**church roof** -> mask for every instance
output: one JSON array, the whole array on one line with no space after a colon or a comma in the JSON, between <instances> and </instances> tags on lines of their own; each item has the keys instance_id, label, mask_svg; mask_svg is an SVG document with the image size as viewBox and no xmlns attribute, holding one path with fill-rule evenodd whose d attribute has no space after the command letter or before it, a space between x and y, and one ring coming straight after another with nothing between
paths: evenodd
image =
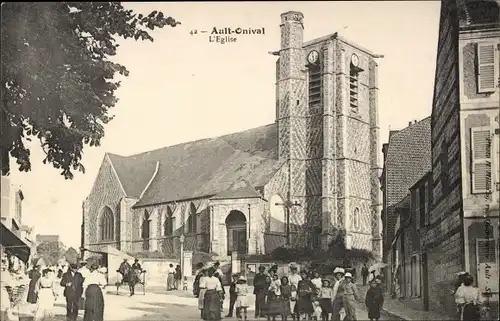
<instances>
[{"instance_id":1,"label":"church roof","mask_svg":"<svg viewBox=\"0 0 500 321\"><path fill-rule=\"evenodd\" d=\"M389 138L389 143L385 165L386 179L387 185L385 188L387 195L387 207L395 208L409 193L409 189L429 171L431 170L431 116L420 121L412 124L408 127L393 133ZM387 223L388 228L387 235L390 242L394 233L394 228L397 216L388 212Z\"/></svg>"},{"instance_id":2,"label":"church roof","mask_svg":"<svg viewBox=\"0 0 500 321\"><path fill-rule=\"evenodd\" d=\"M251 188L264 186L279 167L277 156L277 129L275 123L260 127L218 137L199 140L180 144L125 157L112 154L108 154L127 196L141 199L134 206L142 206L216 195L223 192L236 194L236 190L230 190L234 184L245 180ZM248 197L249 188L245 188L244 196ZM154 177L157 162L159 162L158 171Z\"/></svg>"},{"instance_id":3,"label":"church roof","mask_svg":"<svg viewBox=\"0 0 500 321\"><path fill-rule=\"evenodd\" d=\"M153 175L156 167L156 161L150 159L144 154L129 157L108 153L110 159L127 196L135 198L139 198Z\"/></svg>"},{"instance_id":4,"label":"church roof","mask_svg":"<svg viewBox=\"0 0 500 321\"><path fill-rule=\"evenodd\" d=\"M257 192L254 187L252 187L247 181L243 181L236 183L226 190L212 197L213 200L218 199L231 199L252 198L259 198L263 196Z\"/></svg>"}]
</instances>

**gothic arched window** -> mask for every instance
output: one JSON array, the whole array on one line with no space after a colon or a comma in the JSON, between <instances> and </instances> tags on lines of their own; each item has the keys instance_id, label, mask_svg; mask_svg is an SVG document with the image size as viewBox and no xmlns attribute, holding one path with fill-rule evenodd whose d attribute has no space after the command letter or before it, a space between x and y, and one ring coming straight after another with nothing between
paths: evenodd
<instances>
[{"instance_id":1,"label":"gothic arched window","mask_svg":"<svg viewBox=\"0 0 500 321\"><path fill-rule=\"evenodd\" d=\"M113 213L109 207L105 207L102 212L100 218L99 226L100 232L100 240L103 241L109 241L114 239L114 218Z\"/></svg>"},{"instance_id":2,"label":"gothic arched window","mask_svg":"<svg viewBox=\"0 0 500 321\"><path fill-rule=\"evenodd\" d=\"M175 228L174 223L175 221L173 216L173 212L170 206L168 206L166 210L164 226L164 235L166 236L170 236L174 234Z\"/></svg>"},{"instance_id":3,"label":"gothic arched window","mask_svg":"<svg viewBox=\"0 0 500 321\"><path fill-rule=\"evenodd\" d=\"M187 232L190 233L196 233L197 231L197 217L196 208L193 203L191 203L189 209L189 211L187 223Z\"/></svg>"},{"instance_id":4,"label":"gothic arched window","mask_svg":"<svg viewBox=\"0 0 500 321\"><path fill-rule=\"evenodd\" d=\"M151 222L150 213L146 210L145 209L144 213L141 226L141 237L143 241L143 250L149 250L150 229Z\"/></svg>"}]
</instances>

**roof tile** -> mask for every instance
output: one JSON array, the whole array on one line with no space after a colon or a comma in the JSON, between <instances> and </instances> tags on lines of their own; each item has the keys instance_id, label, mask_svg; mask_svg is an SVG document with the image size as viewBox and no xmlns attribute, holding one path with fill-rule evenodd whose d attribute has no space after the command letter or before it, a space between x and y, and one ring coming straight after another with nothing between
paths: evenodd
<instances>
[{"instance_id":1,"label":"roof tile","mask_svg":"<svg viewBox=\"0 0 500 321\"><path fill-rule=\"evenodd\" d=\"M396 132L392 132L389 139L389 144L385 164L386 178L387 208L393 208L405 198L409 192L410 188L431 169L431 118L428 117L422 120ZM387 220L388 231L386 231L388 239L391 240L395 232L394 227L397 215L394 211L387 211Z\"/></svg>"},{"instance_id":2,"label":"roof tile","mask_svg":"<svg viewBox=\"0 0 500 321\"><path fill-rule=\"evenodd\" d=\"M141 206L215 195L228 190L236 183L245 180L253 188L265 185L280 166L277 157L277 129L275 123L264 126L228 135L180 144L126 157L109 154L111 160L128 196L139 197L145 187L151 179L155 170L157 160L159 164L159 170L150 185L136 205Z\"/></svg>"}]
</instances>

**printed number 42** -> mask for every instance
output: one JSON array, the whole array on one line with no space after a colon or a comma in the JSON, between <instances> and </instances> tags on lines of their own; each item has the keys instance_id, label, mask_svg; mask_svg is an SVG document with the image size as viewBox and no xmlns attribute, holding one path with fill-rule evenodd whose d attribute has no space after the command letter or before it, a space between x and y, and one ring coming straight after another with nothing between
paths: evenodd
<instances>
[{"instance_id":1,"label":"printed number 42","mask_svg":"<svg viewBox=\"0 0 500 321\"><path fill-rule=\"evenodd\" d=\"M198 33L196 29L192 30L190 32L191 35L196 35Z\"/></svg>"}]
</instances>

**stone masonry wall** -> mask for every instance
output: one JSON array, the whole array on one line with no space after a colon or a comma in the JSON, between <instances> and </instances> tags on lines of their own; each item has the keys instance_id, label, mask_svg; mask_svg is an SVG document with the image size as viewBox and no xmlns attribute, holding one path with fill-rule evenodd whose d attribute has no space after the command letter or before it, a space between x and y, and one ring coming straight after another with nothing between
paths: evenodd
<instances>
[{"instance_id":1,"label":"stone masonry wall","mask_svg":"<svg viewBox=\"0 0 500 321\"><path fill-rule=\"evenodd\" d=\"M276 248L284 245L286 240L285 237L276 233L269 233L269 223L271 218L269 201L270 201L273 195L279 195L283 200L287 200L287 195L289 188L289 162L284 162L279 170L278 170L264 187L264 199L268 201L263 203L263 211L261 212L260 229L260 233L262 233L264 240L263 244L264 248L255 250L258 252L265 253L270 253ZM290 236L293 241L295 232L291 231L293 234Z\"/></svg>"},{"instance_id":2,"label":"stone masonry wall","mask_svg":"<svg viewBox=\"0 0 500 321\"><path fill-rule=\"evenodd\" d=\"M435 88L431 120L433 193L433 203L430 213L430 220L427 232L423 237L423 251L427 251L428 261L428 276L430 309L443 310L447 311L451 314L455 313L455 306L453 297L450 291L456 273L463 268L462 210L461 201L460 144L456 138L459 134L459 97L458 54L456 49L458 45L458 28L456 24L457 14L454 1L443 1L441 8L440 29L439 33Z\"/></svg>"},{"instance_id":3,"label":"stone masonry wall","mask_svg":"<svg viewBox=\"0 0 500 321\"><path fill-rule=\"evenodd\" d=\"M338 193L339 206L337 215L344 218L344 227L348 233L347 241L351 247L359 249L372 250L372 181L371 177L372 149L371 144L379 145L376 139L370 139L371 135L372 125L375 121L371 116L370 96L369 92L370 84L370 72L374 72L374 67L370 68L371 57L362 51L343 42L338 48L338 64L339 72L338 76L337 97L338 101L336 109L337 115L337 126L336 139L337 143ZM359 66L362 70L358 75L358 109L351 108L349 104L349 83L352 54L359 56ZM354 213L359 210L359 220L355 225Z\"/></svg>"},{"instance_id":4,"label":"stone masonry wall","mask_svg":"<svg viewBox=\"0 0 500 321\"><path fill-rule=\"evenodd\" d=\"M213 235L210 241L212 245L212 251L220 256L228 256L228 242L226 220L231 211L238 211L244 214L246 219L246 227L247 249L247 254L258 254L263 248L264 239L263 235L260 231L261 227L262 212L263 206L263 200L256 198L250 199L238 199L216 200L211 201L211 206L213 206Z\"/></svg>"},{"instance_id":5,"label":"stone masonry wall","mask_svg":"<svg viewBox=\"0 0 500 321\"><path fill-rule=\"evenodd\" d=\"M146 210L149 213L151 222L150 231L149 251L154 252L161 252L178 257L180 254L180 236L183 230L185 238L184 247L184 251L196 251L209 252L210 247L209 236L210 227L209 224L210 210L208 206L208 198L202 199L188 200L137 208L133 209L131 229L132 240L132 244L131 248L132 252L139 252L143 251L143 241L141 234L142 221ZM174 230L172 234L166 233L165 226L167 213L172 213ZM197 230L192 232L188 232L187 222L190 214L194 215L197 221L196 226Z\"/></svg>"},{"instance_id":6,"label":"stone masonry wall","mask_svg":"<svg viewBox=\"0 0 500 321\"><path fill-rule=\"evenodd\" d=\"M99 250L107 245L112 245L119 248L120 230L118 222L120 221L120 201L125 195L110 161L107 155L105 155L91 191L84 203L84 247L93 250ZM100 215L105 207L109 207L114 215L115 231L115 241L102 242L99 238L100 233L99 224ZM84 254L89 257L89 251Z\"/></svg>"}]
</instances>

